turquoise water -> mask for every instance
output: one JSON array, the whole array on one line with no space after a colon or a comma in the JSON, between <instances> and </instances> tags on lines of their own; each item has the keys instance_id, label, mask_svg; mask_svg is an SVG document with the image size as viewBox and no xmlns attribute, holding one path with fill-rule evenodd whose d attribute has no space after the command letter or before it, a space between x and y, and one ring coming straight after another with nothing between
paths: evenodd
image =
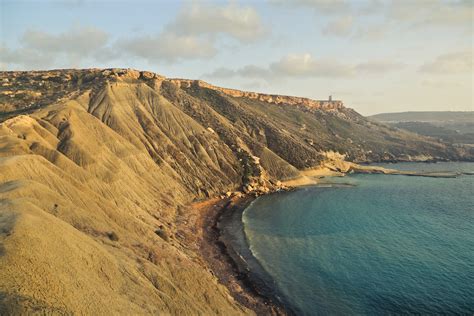
<instances>
[{"instance_id":1,"label":"turquoise water","mask_svg":"<svg viewBox=\"0 0 474 316\"><path fill-rule=\"evenodd\" d=\"M309 187L262 197L253 202L243 213L244 230L252 253L273 279L281 296L295 308L298 314L317 315L336 315L359 314L381 315L392 314L474 314L474 175L465 175L451 179L398 176L392 175L357 175L337 179L355 186L331 187ZM454 163L416 164L406 163L389 165L390 168L407 170L444 171L452 170L474 172L474 163Z\"/></svg>"}]
</instances>

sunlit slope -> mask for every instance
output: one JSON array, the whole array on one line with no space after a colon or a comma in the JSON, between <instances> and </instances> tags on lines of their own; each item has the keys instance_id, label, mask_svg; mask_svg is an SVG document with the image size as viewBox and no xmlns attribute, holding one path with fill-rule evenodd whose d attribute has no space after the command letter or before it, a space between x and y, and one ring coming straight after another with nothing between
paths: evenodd
<instances>
[{"instance_id":1,"label":"sunlit slope","mask_svg":"<svg viewBox=\"0 0 474 316\"><path fill-rule=\"evenodd\" d=\"M147 86L119 84L106 87L92 103L84 96L76 100L50 106L31 116L19 116L2 123L0 130L0 154L1 230L0 283L2 312L25 312L29 310L40 310L94 314L117 313L128 314L164 312L169 313L237 313L242 311L210 274L191 258L173 238L166 242L154 232L161 224L172 234L177 207L188 202L203 189L211 191L234 185L238 167L228 148L215 136L161 98Z\"/></svg>"},{"instance_id":2,"label":"sunlit slope","mask_svg":"<svg viewBox=\"0 0 474 316\"><path fill-rule=\"evenodd\" d=\"M46 72L0 73L0 77L8 80L8 89L18 89L0 98L0 314L27 313L34 311L86 314L236 314L249 312L230 297L228 290L221 286L194 250L197 245L189 245L176 226L178 222L186 229L187 205L194 200L220 195L229 191L242 190L264 193L279 186L278 181L298 177L300 170L327 165L329 157L344 157L348 160L362 162L402 160L472 159L472 153L434 140L369 121L352 110L341 106L318 106L322 102L299 98L243 93L211 86L197 81L167 79L152 73L129 70L61 70ZM197 230L189 224L186 234L193 235Z\"/></svg>"}]
</instances>

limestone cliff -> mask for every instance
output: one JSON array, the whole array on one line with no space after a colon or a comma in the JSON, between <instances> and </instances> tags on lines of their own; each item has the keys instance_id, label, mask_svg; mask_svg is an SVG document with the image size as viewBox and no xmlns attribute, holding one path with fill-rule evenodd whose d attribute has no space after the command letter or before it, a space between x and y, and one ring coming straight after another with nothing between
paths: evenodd
<instances>
[{"instance_id":1,"label":"limestone cliff","mask_svg":"<svg viewBox=\"0 0 474 316\"><path fill-rule=\"evenodd\" d=\"M322 109L326 110L335 109L342 109L343 105L342 101L336 100L314 100L306 98L290 96L266 94L219 87L212 85L201 80L173 79L169 79L169 81L181 88L190 88L194 86L205 88L221 92L232 97L254 99L273 104L277 104L299 106L303 106L312 109Z\"/></svg>"}]
</instances>

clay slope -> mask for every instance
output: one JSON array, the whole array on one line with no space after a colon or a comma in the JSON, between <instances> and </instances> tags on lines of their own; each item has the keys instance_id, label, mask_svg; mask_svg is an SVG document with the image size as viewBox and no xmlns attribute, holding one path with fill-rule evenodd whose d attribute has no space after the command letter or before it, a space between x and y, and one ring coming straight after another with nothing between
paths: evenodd
<instances>
[{"instance_id":1,"label":"clay slope","mask_svg":"<svg viewBox=\"0 0 474 316\"><path fill-rule=\"evenodd\" d=\"M202 192L220 191L235 186L239 165L229 149L219 139L144 85L113 84L106 87L92 101L85 96L73 101L52 105L30 116L18 116L1 124L0 133L1 232L0 281L2 313L23 313L34 310L98 314L130 314L167 313L180 314L239 313L243 312L193 254L188 254L173 235L174 223L180 217L178 208ZM155 232L159 227L169 238L160 238Z\"/></svg>"},{"instance_id":2,"label":"clay slope","mask_svg":"<svg viewBox=\"0 0 474 316\"><path fill-rule=\"evenodd\" d=\"M184 85L151 73L126 70L66 70L52 72L0 73L8 89L21 88L22 92L0 100L4 120L0 125L0 314L29 313L33 311L88 314L238 314L251 312L235 302L206 267L202 260L183 240L175 224L183 223L186 217L186 205L193 201L239 189L264 191L278 186L278 181L299 176L299 170L318 166L329 158L328 152L339 152L352 161L404 160L417 159L472 159L470 152L426 138L367 121L352 110L342 107L317 107L291 102L287 104L243 95L232 95L214 88L192 83ZM33 103L23 106L19 95L25 96Z\"/></svg>"}]
</instances>

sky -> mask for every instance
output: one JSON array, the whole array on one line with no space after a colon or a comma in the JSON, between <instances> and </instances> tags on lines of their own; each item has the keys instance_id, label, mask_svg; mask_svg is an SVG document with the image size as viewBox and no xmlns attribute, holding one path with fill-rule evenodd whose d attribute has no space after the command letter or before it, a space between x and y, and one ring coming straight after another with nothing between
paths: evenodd
<instances>
[{"instance_id":1,"label":"sky","mask_svg":"<svg viewBox=\"0 0 474 316\"><path fill-rule=\"evenodd\" d=\"M329 95L365 115L387 112L414 111L473 111L474 0L309 0L213 1L89 0L21 1L0 0L0 70L41 70L63 68L130 68L152 71L168 77L201 79L218 86L268 93L300 96L315 99L327 99Z\"/></svg>"}]
</instances>

